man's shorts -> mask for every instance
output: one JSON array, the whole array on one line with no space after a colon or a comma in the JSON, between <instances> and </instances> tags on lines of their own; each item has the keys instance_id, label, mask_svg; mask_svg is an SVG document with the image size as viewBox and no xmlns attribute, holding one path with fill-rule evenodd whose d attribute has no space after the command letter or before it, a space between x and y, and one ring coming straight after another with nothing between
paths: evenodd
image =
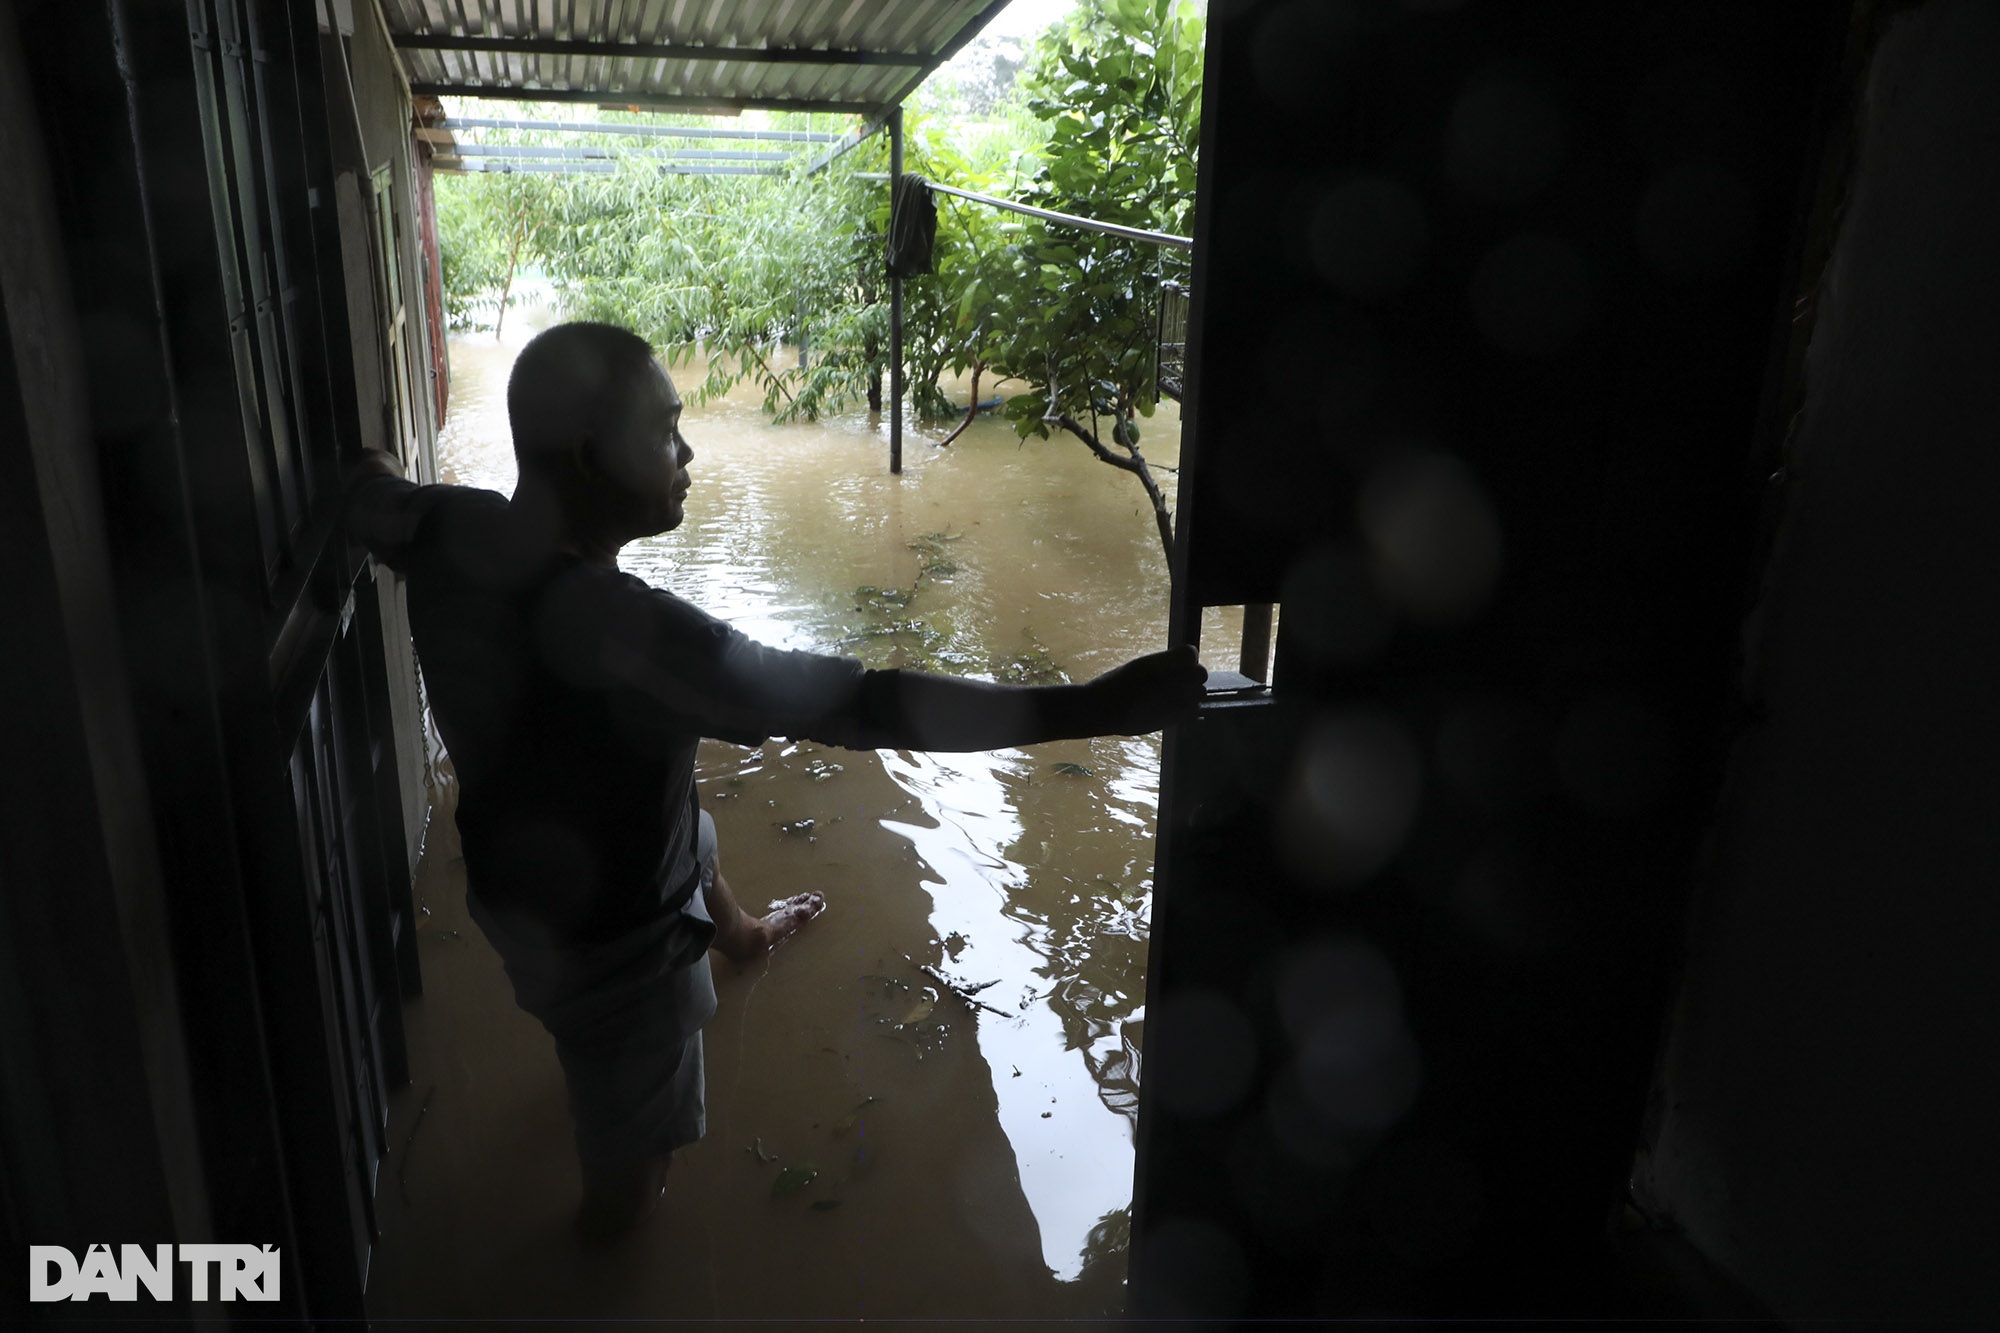
<instances>
[{"instance_id":1,"label":"man's shorts","mask_svg":"<svg viewBox=\"0 0 2000 1333\"><path fill-rule=\"evenodd\" d=\"M553 947L526 942L482 905L476 893L467 892L471 914L502 959L520 1005L552 1034L566 1081L579 1157L586 1167L611 1166L660 1155L700 1139L706 1131L701 1030L715 1011L716 999L706 952L716 932L703 898L716 872L716 836L710 815L699 812L697 842L701 883L681 909L616 942L576 947Z\"/></svg>"}]
</instances>

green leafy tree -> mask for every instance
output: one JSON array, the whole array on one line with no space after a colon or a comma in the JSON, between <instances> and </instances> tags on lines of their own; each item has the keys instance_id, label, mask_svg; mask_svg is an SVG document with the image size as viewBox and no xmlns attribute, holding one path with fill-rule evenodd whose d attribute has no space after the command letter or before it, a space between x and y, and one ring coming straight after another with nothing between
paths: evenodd
<instances>
[{"instance_id":1,"label":"green leafy tree","mask_svg":"<svg viewBox=\"0 0 2000 1333\"><path fill-rule=\"evenodd\" d=\"M444 306L448 327L456 330L479 327L483 310L490 306L506 279L507 248L493 218L484 177L445 177L438 179L435 192Z\"/></svg>"},{"instance_id":2,"label":"green leafy tree","mask_svg":"<svg viewBox=\"0 0 2000 1333\"><path fill-rule=\"evenodd\" d=\"M876 405L890 344L882 247L890 209L887 185L864 177L885 167L886 145L877 138L821 172L808 173L809 154L777 177L695 177L663 175L646 160L626 153L614 175L478 178L488 190L484 225L504 236L498 271L523 237L520 262L534 262L556 282L569 315L624 323L661 348L672 364L703 363L691 395L709 399L748 377L763 389L766 409L777 419L816 418L866 397ZM968 296L1000 286L1016 265L1017 226L983 207L969 206L943 218L937 251L939 274L905 283L906 383L911 404L923 418L943 418L959 411L939 386L945 374L979 369L993 310ZM961 137L950 127L912 115L908 129L910 167L927 175L1004 191L1028 178L1022 159L1040 135L1038 123L1018 112ZM532 181L503 194L499 182ZM788 349L802 353L794 364L781 357Z\"/></svg>"},{"instance_id":3,"label":"green leafy tree","mask_svg":"<svg viewBox=\"0 0 2000 1333\"><path fill-rule=\"evenodd\" d=\"M1043 37L1022 79L1030 108L1050 126L1042 170L1022 194L1023 201L1048 209L1141 229L1184 235L1191 231L1200 108L1204 20L1190 0L1100 0ZM1035 222L1023 231L1012 281L993 293L991 363L1032 386L1008 402L1007 413L1022 436L1061 430L1080 440L1101 460L1135 474L1151 500L1164 550L1171 551L1171 514L1140 446L1141 422L1158 404L1155 366L1158 301L1168 262L1153 244L1054 223Z\"/></svg>"},{"instance_id":4,"label":"green leafy tree","mask_svg":"<svg viewBox=\"0 0 2000 1333\"><path fill-rule=\"evenodd\" d=\"M869 234L869 196L883 191L854 177L861 164L844 160L828 171L808 176L803 153L786 174L773 177L663 175L650 161L628 155L614 175L570 178L537 243L539 261L558 285L570 315L623 322L662 349L672 365L704 359L703 376L690 390L697 400L713 397L747 377L764 389L766 410L779 419L818 416L861 394L882 367L887 340L887 312L874 309L881 244ZM780 355L788 345L805 353L798 364L786 365Z\"/></svg>"},{"instance_id":5,"label":"green leafy tree","mask_svg":"<svg viewBox=\"0 0 2000 1333\"><path fill-rule=\"evenodd\" d=\"M707 365L692 390L698 398L719 393L746 376L760 382L773 415L817 415L862 386L868 367L853 349L886 342L886 315L870 311L867 199L882 188L854 180L856 161L808 178L802 168L812 149L801 150L791 173L779 177L689 176L661 171L659 140L572 133L561 140L565 148L602 148L617 168L607 174L485 174L439 179L440 238L448 301L463 328L490 309L498 327L515 273L533 264L554 282L570 317L608 319L636 329L678 365L705 355ZM827 349L804 366L784 366L776 356L783 343ZM486 145L520 144L542 136L488 129L479 136ZM557 109L517 107L525 118L562 118ZM802 117L778 117L776 129L801 127Z\"/></svg>"},{"instance_id":6,"label":"green leafy tree","mask_svg":"<svg viewBox=\"0 0 2000 1333\"><path fill-rule=\"evenodd\" d=\"M977 412L983 378L993 367L1002 322L1012 309L1005 295L1017 282L1026 230L1022 216L938 193L939 227L934 251L935 273L905 283L907 377L918 413L933 419L948 417L956 410L938 386L945 373L971 375L971 394L961 425L940 443L950 443ZM909 166L927 178L1002 197L1014 195L1038 172L1043 126L1023 113L986 122L971 134L948 122L921 116L907 126ZM879 219L887 225L886 202Z\"/></svg>"}]
</instances>

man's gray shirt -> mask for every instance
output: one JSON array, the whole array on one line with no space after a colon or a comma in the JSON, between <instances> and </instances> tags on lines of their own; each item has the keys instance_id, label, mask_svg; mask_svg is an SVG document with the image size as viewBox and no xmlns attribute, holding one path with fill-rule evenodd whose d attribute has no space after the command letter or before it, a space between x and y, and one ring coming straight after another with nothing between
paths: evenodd
<instances>
[{"instance_id":1,"label":"man's gray shirt","mask_svg":"<svg viewBox=\"0 0 2000 1333\"><path fill-rule=\"evenodd\" d=\"M411 625L431 709L459 779L458 821L470 886L488 909L553 944L601 943L675 911L697 884L695 752L703 736L754 746L770 736L809 737L836 744L866 744L870 729L860 723L866 671L853 659L772 649L669 593L538 541L502 495L475 488L415 485L386 475L357 484L350 498L349 527L377 558L406 577Z\"/></svg>"}]
</instances>

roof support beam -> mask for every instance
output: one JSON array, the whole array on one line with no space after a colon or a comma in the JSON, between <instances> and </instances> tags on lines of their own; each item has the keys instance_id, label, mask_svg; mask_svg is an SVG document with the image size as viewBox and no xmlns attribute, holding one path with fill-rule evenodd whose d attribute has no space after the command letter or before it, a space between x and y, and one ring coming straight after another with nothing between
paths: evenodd
<instances>
[{"instance_id":1,"label":"roof support beam","mask_svg":"<svg viewBox=\"0 0 2000 1333\"><path fill-rule=\"evenodd\" d=\"M920 53L886 52L853 49L769 48L745 48L676 43L642 43L394 33L393 44L400 49L479 53L503 55L699 61L712 62L926 68L934 58Z\"/></svg>"},{"instance_id":2,"label":"roof support beam","mask_svg":"<svg viewBox=\"0 0 2000 1333\"><path fill-rule=\"evenodd\" d=\"M861 115L876 109L874 104L813 99L744 97L724 98L651 92L599 89L535 88L515 85L414 82L409 87L414 96L453 96L527 102L591 103L612 107L650 107L711 114L734 115L745 109L760 109Z\"/></svg>"},{"instance_id":3,"label":"roof support beam","mask_svg":"<svg viewBox=\"0 0 2000 1333\"><path fill-rule=\"evenodd\" d=\"M837 132L647 125L601 122L579 122L552 120L459 117L452 116L438 123L438 127L448 132L463 129L487 128L674 138L754 139L767 141L809 143L833 143L847 137Z\"/></svg>"},{"instance_id":4,"label":"roof support beam","mask_svg":"<svg viewBox=\"0 0 2000 1333\"><path fill-rule=\"evenodd\" d=\"M467 160L451 155L442 155L432 160L435 170L447 174L516 174L613 175L618 170L615 164L601 162L493 160ZM774 176L784 174L778 168L704 163L692 164L669 162L651 165L659 174Z\"/></svg>"},{"instance_id":5,"label":"roof support beam","mask_svg":"<svg viewBox=\"0 0 2000 1333\"><path fill-rule=\"evenodd\" d=\"M867 122L847 135L839 136L839 141L807 166L805 174L814 175L885 127L888 120L888 112L869 118Z\"/></svg>"},{"instance_id":6,"label":"roof support beam","mask_svg":"<svg viewBox=\"0 0 2000 1333\"><path fill-rule=\"evenodd\" d=\"M797 153L782 150L710 149L679 147L652 149L621 149L589 146L495 145L459 143L455 153L461 157L570 159L615 160L628 157L639 159L667 158L748 162L782 162L791 160Z\"/></svg>"}]
</instances>

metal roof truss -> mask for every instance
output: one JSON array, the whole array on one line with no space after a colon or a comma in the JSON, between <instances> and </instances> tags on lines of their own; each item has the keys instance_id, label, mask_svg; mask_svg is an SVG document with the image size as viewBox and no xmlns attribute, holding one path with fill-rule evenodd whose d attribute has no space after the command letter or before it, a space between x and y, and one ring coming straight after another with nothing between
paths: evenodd
<instances>
[{"instance_id":1,"label":"metal roof truss","mask_svg":"<svg viewBox=\"0 0 2000 1333\"><path fill-rule=\"evenodd\" d=\"M521 174L612 175L618 170L617 164L598 161L541 161L473 159L469 160L441 156L433 161L438 172L465 174ZM783 174L781 168L707 163L665 162L653 167L661 175L726 175L767 176Z\"/></svg>"},{"instance_id":2,"label":"metal roof truss","mask_svg":"<svg viewBox=\"0 0 2000 1333\"><path fill-rule=\"evenodd\" d=\"M414 93L733 113L747 108L848 113L876 119L900 102L1005 7L1003 0L382 0L384 15Z\"/></svg>"}]
</instances>

